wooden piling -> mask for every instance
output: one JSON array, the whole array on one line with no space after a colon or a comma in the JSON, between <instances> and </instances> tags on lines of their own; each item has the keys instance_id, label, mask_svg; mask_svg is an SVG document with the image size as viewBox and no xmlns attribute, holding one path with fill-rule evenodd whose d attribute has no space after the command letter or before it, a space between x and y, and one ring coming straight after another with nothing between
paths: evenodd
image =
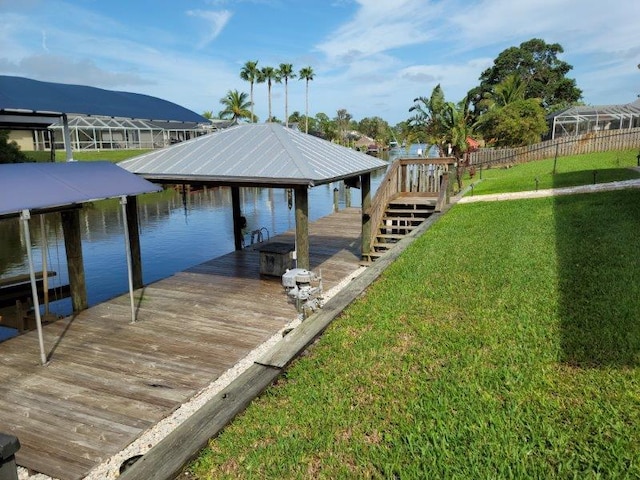
<instances>
[{"instance_id":1,"label":"wooden piling","mask_svg":"<svg viewBox=\"0 0 640 480\"><path fill-rule=\"evenodd\" d=\"M295 206L296 228L296 242L297 268L310 269L309 250L308 215L308 190L307 186L302 186L295 189Z\"/></svg>"},{"instance_id":2,"label":"wooden piling","mask_svg":"<svg viewBox=\"0 0 640 480\"><path fill-rule=\"evenodd\" d=\"M66 252L73 312L76 312L87 309L88 305L81 240L80 219L80 211L76 209L61 212L61 220L63 231Z\"/></svg>"}]
</instances>

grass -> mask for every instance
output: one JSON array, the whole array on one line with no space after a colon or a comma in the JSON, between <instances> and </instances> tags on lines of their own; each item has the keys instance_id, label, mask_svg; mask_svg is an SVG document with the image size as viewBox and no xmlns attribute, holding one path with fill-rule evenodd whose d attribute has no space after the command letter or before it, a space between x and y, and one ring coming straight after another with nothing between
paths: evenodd
<instances>
[{"instance_id":1,"label":"grass","mask_svg":"<svg viewBox=\"0 0 640 480\"><path fill-rule=\"evenodd\" d=\"M123 160L148 152L148 149L133 149L129 150L111 150L89 151L73 151L73 159L80 161L95 161L104 160L116 163ZM23 151L31 161L44 162L50 161L50 151ZM56 162L64 162L66 159L66 152L63 150L56 150Z\"/></svg>"},{"instance_id":2,"label":"grass","mask_svg":"<svg viewBox=\"0 0 640 480\"><path fill-rule=\"evenodd\" d=\"M558 157L556 164L556 171L554 175L554 158L521 164L517 164L509 168L502 168L498 166L488 169L477 170L473 179L474 185L472 194L476 195L524 191L540 189L556 188L624 180L636 178L640 178L640 172L629 169L638 163L636 150L602 152L564 157ZM469 185L468 175L464 184Z\"/></svg>"},{"instance_id":3,"label":"grass","mask_svg":"<svg viewBox=\"0 0 640 480\"><path fill-rule=\"evenodd\" d=\"M640 190L632 190L519 201L457 205L424 234L328 329L309 353L292 364L285 374L201 452L189 469L194 478L465 478L639 478L640 472L640 326L637 320L640 307L640 239L636 230L640 219Z\"/></svg>"}]
</instances>

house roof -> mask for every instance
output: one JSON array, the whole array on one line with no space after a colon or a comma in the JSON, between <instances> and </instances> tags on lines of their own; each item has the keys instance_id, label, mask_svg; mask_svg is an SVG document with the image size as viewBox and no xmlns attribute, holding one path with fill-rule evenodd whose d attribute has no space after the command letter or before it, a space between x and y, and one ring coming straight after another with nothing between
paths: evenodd
<instances>
[{"instance_id":1,"label":"house roof","mask_svg":"<svg viewBox=\"0 0 640 480\"><path fill-rule=\"evenodd\" d=\"M275 123L245 124L232 127L142 155L119 163L118 165L151 181L170 183L199 183L247 186L264 186L288 188L300 185L314 186L352 177L386 167L388 163L379 159Z\"/></svg>"},{"instance_id":2,"label":"house roof","mask_svg":"<svg viewBox=\"0 0 640 480\"><path fill-rule=\"evenodd\" d=\"M46 123L48 117L58 117L64 114L100 115L110 117L131 118L161 121L207 123L208 120L194 112L171 102L143 94L107 90L95 87L46 82L20 77L0 75L0 125L8 126L13 122L19 123L20 117L32 116L33 123Z\"/></svg>"},{"instance_id":3,"label":"house roof","mask_svg":"<svg viewBox=\"0 0 640 480\"><path fill-rule=\"evenodd\" d=\"M67 163L22 163L0 164L0 218L20 215L23 210L54 210L102 199L160 191L159 187L108 162L69 162Z\"/></svg>"}]
</instances>

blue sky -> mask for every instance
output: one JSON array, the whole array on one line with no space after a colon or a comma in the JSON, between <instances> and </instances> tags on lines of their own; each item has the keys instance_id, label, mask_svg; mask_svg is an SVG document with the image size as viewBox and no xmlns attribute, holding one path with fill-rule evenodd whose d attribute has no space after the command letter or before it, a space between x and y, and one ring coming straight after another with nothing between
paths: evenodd
<instances>
[{"instance_id":1,"label":"blue sky","mask_svg":"<svg viewBox=\"0 0 640 480\"><path fill-rule=\"evenodd\" d=\"M232 88L249 93L249 85L238 77L244 62L257 59L260 66L292 63L296 72L302 67L311 66L316 74L310 85L310 115L323 112L332 117L343 107L357 120L377 115L394 124L409 117L408 110L416 96L429 95L435 84L442 84L447 100L459 101L501 51L535 37L550 43L561 43L565 53L559 57L575 67L568 75L576 80L586 103L595 105L633 102L640 93L640 0L615 0L609 4L600 0L184 0L0 0L0 74L23 76L41 80L97 86L102 88L144 93L175 102L199 113L220 110L219 100ZM305 110L304 81L290 80L289 112ZM265 84L255 86L255 111L262 121L267 118L267 89ZM273 115L284 119L284 86L273 86Z\"/></svg>"}]
</instances>

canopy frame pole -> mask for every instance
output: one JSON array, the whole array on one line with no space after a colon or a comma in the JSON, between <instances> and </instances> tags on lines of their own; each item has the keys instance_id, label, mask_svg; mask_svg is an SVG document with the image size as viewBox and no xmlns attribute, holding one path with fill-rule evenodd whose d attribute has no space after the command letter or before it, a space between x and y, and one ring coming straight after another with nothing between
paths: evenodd
<instances>
[{"instance_id":1,"label":"canopy frame pole","mask_svg":"<svg viewBox=\"0 0 640 480\"><path fill-rule=\"evenodd\" d=\"M30 212L27 208L21 212L20 218L23 224L24 239L26 244L30 278L34 311L35 312L36 322L39 344L41 363L44 367L47 363L47 357L45 352L39 302L37 288L36 280L31 247L31 239L29 227Z\"/></svg>"},{"instance_id":2,"label":"canopy frame pole","mask_svg":"<svg viewBox=\"0 0 640 480\"><path fill-rule=\"evenodd\" d=\"M46 224L45 219L45 215L41 213L40 217L41 239L42 262L43 280L43 292L45 311L45 316L49 315L49 294L48 271L48 240Z\"/></svg>"},{"instance_id":3,"label":"canopy frame pole","mask_svg":"<svg viewBox=\"0 0 640 480\"><path fill-rule=\"evenodd\" d=\"M131 312L131 324L137 323L136 322L135 304L133 282L133 275L131 253L131 249L129 237L129 232L126 208L127 202L126 196L121 196L120 201L122 209L123 223L124 227L125 247L127 264L128 278Z\"/></svg>"}]
</instances>

